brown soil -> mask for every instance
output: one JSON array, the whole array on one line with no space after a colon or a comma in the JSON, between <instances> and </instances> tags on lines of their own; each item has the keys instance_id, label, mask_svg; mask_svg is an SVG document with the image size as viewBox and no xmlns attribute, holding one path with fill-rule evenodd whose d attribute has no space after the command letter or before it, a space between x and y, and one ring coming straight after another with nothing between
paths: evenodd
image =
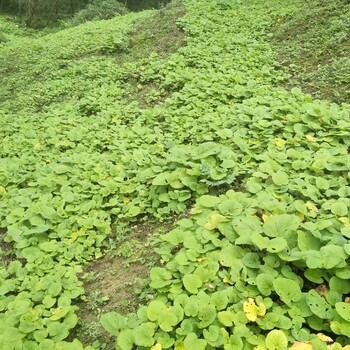
<instances>
[{"instance_id":1,"label":"brown soil","mask_svg":"<svg viewBox=\"0 0 350 350\"><path fill-rule=\"evenodd\" d=\"M108 312L115 311L124 315L136 311L141 302L136 290L142 286L140 282L148 277L149 268L158 264L159 258L155 253L150 245L151 238L156 234L167 232L173 227L173 222L163 224L148 222L136 225L132 227L131 231L123 241L118 244L118 248L110 250L104 257L87 265L81 277L84 283L85 295L84 300L78 303L79 308L78 315L80 319L80 323L76 330L74 336L79 338L86 345L91 344L97 340L102 344L106 344L106 350L110 350L115 349L115 339L105 331L99 322L101 315Z\"/></svg>"}]
</instances>

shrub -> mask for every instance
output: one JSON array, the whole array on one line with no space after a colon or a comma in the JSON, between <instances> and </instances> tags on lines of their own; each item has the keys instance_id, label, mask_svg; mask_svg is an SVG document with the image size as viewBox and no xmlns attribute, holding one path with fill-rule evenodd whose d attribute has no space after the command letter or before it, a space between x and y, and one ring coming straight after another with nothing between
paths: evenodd
<instances>
[{"instance_id":1,"label":"shrub","mask_svg":"<svg viewBox=\"0 0 350 350\"><path fill-rule=\"evenodd\" d=\"M115 0L94 0L89 3L84 9L80 11L71 19L70 23L73 25L77 25L84 22L88 21L95 20L109 19L113 17L117 14L124 15L129 11L126 6Z\"/></svg>"},{"instance_id":2,"label":"shrub","mask_svg":"<svg viewBox=\"0 0 350 350\"><path fill-rule=\"evenodd\" d=\"M3 43L7 41L7 37L1 32L0 33L0 43Z\"/></svg>"}]
</instances>

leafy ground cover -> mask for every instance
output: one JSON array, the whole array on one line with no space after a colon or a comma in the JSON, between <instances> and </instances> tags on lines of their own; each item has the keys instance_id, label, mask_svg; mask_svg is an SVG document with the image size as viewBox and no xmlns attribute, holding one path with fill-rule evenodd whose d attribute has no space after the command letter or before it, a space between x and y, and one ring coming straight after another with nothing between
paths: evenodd
<instances>
[{"instance_id":1,"label":"leafy ground cover","mask_svg":"<svg viewBox=\"0 0 350 350\"><path fill-rule=\"evenodd\" d=\"M341 0L334 1L314 0L301 3L295 13L278 17L273 26L274 35L271 41L278 53L281 63L290 67L291 78L286 85L301 84L304 89L317 97L339 102L350 102L349 79L350 17L350 6L349 2Z\"/></svg>"},{"instance_id":2,"label":"leafy ground cover","mask_svg":"<svg viewBox=\"0 0 350 350\"><path fill-rule=\"evenodd\" d=\"M116 349L242 349L246 350L309 349L349 349L350 324L349 211L349 107L314 99L294 87L290 92L281 87L286 78L269 43L272 25L277 17L294 14L301 2L267 1L242 2L233 0L186 1L186 15L177 21L185 35L185 45L171 55L145 54L133 61L128 55L132 49L130 35L136 22L151 19L154 12L148 11L84 25L40 38L17 40L2 46L0 68L5 88L0 91L1 110L0 207L1 228L6 229L5 243L12 245L16 260L4 260L0 272L0 344L3 349L84 349L79 339L67 340L78 324L77 304L84 294L83 282L78 277L87 261L102 257L107 238L124 234L112 228L121 222L131 225L133 221L152 217L163 220L192 207L190 217L179 220L176 228L159 237L156 250L161 256L160 265L151 268L149 286L153 299L126 316L114 311L103 314L100 320L103 327L116 338ZM90 296L90 304L103 302L103 295ZM95 345L86 345L85 349L99 348Z\"/></svg>"}]
</instances>

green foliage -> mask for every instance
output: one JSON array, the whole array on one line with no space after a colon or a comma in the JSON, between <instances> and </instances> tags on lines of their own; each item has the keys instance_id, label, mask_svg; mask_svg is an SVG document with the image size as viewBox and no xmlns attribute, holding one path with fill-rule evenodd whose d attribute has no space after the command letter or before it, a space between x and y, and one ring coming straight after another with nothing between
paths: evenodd
<instances>
[{"instance_id":1,"label":"green foliage","mask_svg":"<svg viewBox=\"0 0 350 350\"><path fill-rule=\"evenodd\" d=\"M297 9L287 15L278 15L272 29L272 42L279 55L283 65L287 65L290 78L286 81L286 85L301 85L305 91L311 92L314 96L340 102L350 102L349 79L349 66L350 6L349 1L337 0L333 1L321 0L313 0L306 2L301 2Z\"/></svg>"},{"instance_id":2,"label":"green foliage","mask_svg":"<svg viewBox=\"0 0 350 350\"><path fill-rule=\"evenodd\" d=\"M257 2L187 0L188 14L178 22L187 35L187 45L168 57L153 54L138 61L125 61L121 58L130 46L129 35L136 21L148 19L152 12L124 15L108 21L92 22L40 38L16 40L0 47L0 67L4 88L0 90L1 151L0 166L0 227L6 230L5 242L12 244L17 260L0 268L0 348L83 348L78 340L68 343L64 342L78 321L74 302L85 293L77 276L86 262L101 257L105 239L119 221L131 223L142 216L154 216L160 219L184 211L195 203L188 217L179 221L175 229L161 236L157 248L163 263L149 271L153 300L125 318L115 312L102 315L101 323L116 339L116 349L238 349L251 350L296 349L300 344L306 349L340 349L348 344L350 323L348 311L350 239L348 168L349 164L350 130L349 107L314 100L297 89L288 92L279 86L285 75L275 69L276 58L267 41L268 30L276 14L289 12L294 4ZM155 86L165 101L145 109L134 97L137 91L148 85ZM323 334L329 334L337 344L327 346Z\"/></svg>"},{"instance_id":3,"label":"green foliage","mask_svg":"<svg viewBox=\"0 0 350 350\"><path fill-rule=\"evenodd\" d=\"M7 38L4 34L0 32L0 44L3 43L7 42L8 39Z\"/></svg>"},{"instance_id":4,"label":"green foliage","mask_svg":"<svg viewBox=\"0 0 350 350\"><path fill-rule=\"evenodd\" d=\"M117 15L123 15L128 12L127 8L121 3L115 0L95 0L88 3L85 8L84 8L74 15L72 19L68 20L71 25L78 25L87 21L96 20L110 19Z\"/></svg>"}]
</instances>

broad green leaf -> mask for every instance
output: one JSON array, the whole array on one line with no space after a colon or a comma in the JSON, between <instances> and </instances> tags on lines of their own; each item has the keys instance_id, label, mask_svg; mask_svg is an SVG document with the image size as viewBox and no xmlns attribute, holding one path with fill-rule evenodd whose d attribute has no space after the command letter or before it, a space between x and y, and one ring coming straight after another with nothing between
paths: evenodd
<instances>
[{"instance_id":1,"label":"broad green leaf","mask_svg":"<svg viewBox=\"0 0 350 350\"><path fill-rule=\"evenodd\" d=\"M331 210L333 214L341 217L346 216L348 213L348 207L344 202L338 201L339 202L332 203L331 206Z\"/></svg>"},{"instance_id":2,"label":"broad green leaf","mask_svg":"<svg viewBox=\"0 0 350 350\"><path fill-rule=\"evenodd\" d=\"M272 237L286 237L290 233L294 231L299 227L300 221L298 217L294 215L282 214L284 215L276 215L271 217L264 223L263 228L267 236Z\"/></svg>"},{"instance_id":3,"label":"broad green leaf","mask_svg":"<svg viewBox=\"0 0 350 350\"><path fill-rule=\"evenodd\" d=\"M230 267L234 266L235 261L243 256L243 250L239 247L237 247L233 245L226 246L228 247L223 248L219 254L219 261L221 265L226 267Z\"/></svg>"},{"instance_id":4,"label":"broad green leaf","mask_svg":"<svg viewBox=\"0 0 350 350\"><path fill-rule=\"evenodd\" d=\"M280 299L289 306L291 306L292 302L296 302L300 300L302 296L302 293L299 285L293 280L279 277L273 281L273 286Z\"/></svg>"},{"instance_id":5,"label":"broad green leaf","mask_svg":"<svg viewBox=\"0 0 350 350\"><path fill-rule=\"evenodd\" d=\"M201 279L196 275L192 274L186 274L183 278L183 282L184 286L191 294L195 294L198 292L198 288L200 288L201 287L203 283Z\"/></svg>"},{"instance_id":6,"label":"broad green leaf","mask_svg":"<svg viewBox=\"0 0 350 350\"><path fill-rule=\"evenodd\" d=\"M146 347L151 347L155 342L154 337L153 339L154 333L155 325L151 323L146 323L138 326L132 330L132 333L133 339L136 345Z\"/></svg>"},{"instance_id":7,"label":"broad green leaf","mask_svg":"<svg viewBox=\"0 0 350 350\"><path fill-rule=\"evenodd\" d=\"M257 286L261 294L265 296L269 296L270 295L273 288L273 285L274 277L268 274L259 274L256 280Z\"/></svg>"},{"instance_id":8,"label":"broad green leaf","mask_svg":"<svg viewBox=\"0 0 350 350\"><path fill-rule=\"evenodd\" d=\"M268 252L273 253L278 253L284 251L287 247L287 240L281 237L277 237L270 240L269 244L266 249L267 249Z\"/></svg>"},{"instance_id":9,"label":"broad green leaf","mask_svg":"<svg viewBox=\"0 0 350 350\"><path fill-rule=\"evenodd\" d=\"M207 343L204 339L198 339L197 335L195 333L191 333L187 335L184 341L184 349L199 350L205 350Z\"/></svg>"},{"instance_id":10,"label":"broad green leaf","mask_svg":"<svg viewBox=\"0 0 350 350\"><path fill-rule=\"evenodd\" d=\"M208 195L202 195L197 201L197 205L198 205L205 208L212 208L214 207L221 202L221 200L220 198Z\"/></svg>"},{"instance_id":11,"label":"broad green leaf","mask_svg":"<svg viewBox=\"0 0 350 350\"><path fill-rule=\"evenodd\" d=\"M163 310L163 312L159 315L158 320L159 325L162 330L166 332L170 332L172 331L174 326L178 324L182 319L179 319L175 313L174 308L170 308Z\"/></svg>"},{"instance_id":12,"label":"broad green leaf","mask_svg":"<svg viewBox=\"0 0 350 350\"><path fill-rule=\"evenodd\" d=\"M332 319L334 313L331 305L322 297L314 290L310 290L312 291L309 291L306 297L306 301L308 306L313 313L318 317L322 319Z\"/></svg>"},{"instance_id":13,"label":"broad green leaf","mask_svg":"<svg viewBox=\"0 0 350 350\"><path fill-rule=\"evenodd\" d=\"M161 301L157 300L152 300L147 307L147 316L150 321L156 321L164 310L166 309L166 305Z\"/></svg>"},{"instance_id":14,"label":"broad green leaf","mask_svg":"<svg viewBox=\"0 0 350 350\"><path fill-rule=\"evenodd\" d=\"M100 319L100 322L104 329L112 335L116 336L119 334L120 330L124 328L125 326L125 321L124 317L116 312L108 312L110 313L103 314Z\"/></svg>"},{"instance_id":15,"label":"broad green leaf","mask_svg":"<svg viewBox=\"0 0 350 350\"><path fill-rule=\"evenodd\" d=\"M271 330L266 337L265 343L268 350L287 350L288 340L284 332L279 330Z\"/></svg>"},{"instance_id":16,"label":"broad green leaf","mask_svg":"<svg viewBox=\"0 0 350 350\"><path fill-rule=\"evenodd\" d=\"M199 307L199 311L197 316L200 321L197 325L197 327L202 328L206 328L213 323L217 315L217 313L215 307L211 305L200 305Z\"/></svg>"},{"instance_id":17,"label":"broad green leaf","mask_svg":"<svg viewBox=\"0 0 350 350\"><path fill-rule=\"evenodd\" d=\"M335 304L335 308L337 312L342 318L348 322L350 322L350 304L348 303L343 302L339 302Z\"/></svg>"},{"instance_id":18,"label":"broad green leaf","mask_svg":"<svg viewBox=\"0 0 350 350\"><path fill-rule=\"evenodd\" d=\"M281 171L277 171L277 172L272 174L272 180L276 185L281 186L287 185L289 183L289 179L287 174L285 172Z\"/></svg>"},{"instance_id":19,"label":"broad green leaf","mask_svg":"<svg viewBox=\"0 0 350 350\"><path fill-rule=\"evenodd\" d=\"M328 190L330 186L328 180L325 179L321 177L317 177L316 180L316 186L320 189L324 190Z\"/></svg>"},{"instance_id":20,"label":"broad green leaf","mask_svg":"<svg viewBox=\"0 0 350 350\"><path fill-rule=\"evenodd\" d=\"M117 343L121 350L131 350L133 349L134 341L133 332L131 329L127 329L120 332L117 337Z\"/></svg>"},{"instance_id":21,"label":"broad green leaf","mask_svg":"<svg viewBox=\"0 0 350 350\"><path fill-rule=\"evenodd\" d=\"M234 317L234 313L231 311L222 311L218 313L218 319L223 325L227 327L231 327L233 324Z\"/></svg>"}]
</instances>

